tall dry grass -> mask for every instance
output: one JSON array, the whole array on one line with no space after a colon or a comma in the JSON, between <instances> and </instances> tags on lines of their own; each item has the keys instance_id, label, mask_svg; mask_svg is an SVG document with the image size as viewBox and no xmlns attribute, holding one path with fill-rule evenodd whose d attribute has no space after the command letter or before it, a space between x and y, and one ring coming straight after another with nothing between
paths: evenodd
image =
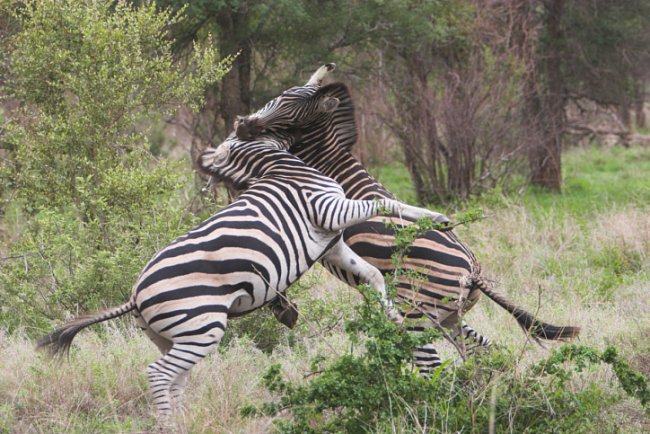
<instances>
[{"instance_id":1,"label":"tall dry grass","mask_svg":"<svg viewBox=\"0 0 650 434\"><path fill-rule=\"evenodd\" d=\"M650 215L646 209L633 205L598 212L586 222L561 212L535 213L517 204L489 211L490 218L459 230L459 234L473 249L481 261L485 272L508 297L548 322L582 326L579 343L599 348L615 344L632 365L646 374L650 374ZM99 326L78 336L69 359L57 364L35 351L34 344L20 333L9 336L0 333L0 432L30 433L149 432L155 429L145 376L145 366L158 357L155 347L127 322ZM282 339L271 353L261 352L250 339L234 339L194 369L187 391L186 408L180 424L182 431L193 433L261 433L274 431L273 417L243 417L240 413L241 406L269 401L274 398L261 384L262 375L271 363L280 363L287 377L295 381L304 381L314 356L336 357L349 350L349 343L337 318L357 299L354 293L319 270L323 278L298 300L303 309L302 325L290 340ZM485 297L464 319L498 345L513 347L520 355L520 368L549 355L549 350L528 342L512 317ZM623 399L603 416L618 421L616 426L629 433L648 432L650 423L635 400ZM619 392L614 376L608 368L587 370L574 381L576 390L594 383ZM453 348L441 341L441 353L459 363ZM315 307L318 303L331 309L327 315Z\"/></svg>"}]
</instances>

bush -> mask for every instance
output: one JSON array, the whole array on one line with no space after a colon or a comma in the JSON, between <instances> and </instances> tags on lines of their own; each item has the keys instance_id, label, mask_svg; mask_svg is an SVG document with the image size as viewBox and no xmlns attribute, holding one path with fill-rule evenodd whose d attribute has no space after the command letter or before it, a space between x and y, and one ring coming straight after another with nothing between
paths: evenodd
<instances>
[{"instance_id":1,"label":"bush","mask_svg":"<svg viewBox=\"0 0 650 434\"><path fill-rule=\"evenodd\" d=\"M281 432L293 433L348 432L465 432L591 432L595 430L616 431L615 422L600 418L606 408L623 396L594 382L580 388L575 382L584 370L607 364L611 366L623 390L630 396L637 399L650 413L650 392L647 379L628 365L612 346L602 352L587 346L565 345L556 350L546 359L523 369L519 365L519 357L510 349L492 349L488 354L477 354L459 367L445 369L445 365L438 369L429 381L421 380L410 368L413 348L431 341L438 333L432 330L419 336L413 336L387 319L377 293L373 289L361 287L365 302L356 307L356 318L346 323L346 331L352 344L349 352L323 366L325 361L321 356L314 360L310 381L303 384L293 384L283 379L279 364L272 366L263 377L266 387L280 396L277 400L257 408L249 406L243 409L243 414L276 414L282 410L290 410L291 417L275 420ZM431 222L422 221L415 225L396 230L396 245L398 249L392 259L399 274L402 257L418 233L431 227ZM479 216L475 211L460 218L467 221ZM396 284L388 279L389 290L393 290Z\"/></svg>"},{"instance_id":2,"label":"bush","mask_svg":"<svg viewBox=\"0 0 650 434\"><path fill-rule=\"evenodd\" d=\"M14 151L2 168L5 201L21 216L15 242L9 246L11 260L4 263L0 280L0 325L12 329L19 326L44 326L52 319L60 320L63 316L124 301L139 271L150 256L194 223L198 218L187 214L180 194L191 179L189 164L156 159L149 151L148 132L156 120L183 105L200 103L203 87L217 80L225 73L229 60L219 63L213 49L196 47L185 66L174 62L166 28L182 19L182 15L157 10L153 4L135 8L126 2L32 0L13 11L22 28L9 42L7 50L11 74L7 83L12 96L23 102L22 107L11 115L4 139Z\"/></svg>"},{"instance_id":3,"label":"bush","mask_svg":"<svg viewBox=\"0 0 650 434\"><path fill-rule=\"evenodd\" d=\"M623 395L593 382L579 388L576 381L584 370L597 368L601 364L611 364L623 390L650 411L650 392L647 379L628 365L611 346L602 352L586 346L565 345L552 352L551 356L525 369L518 367L518 357L513 351L506 349L492 349L489 353L472 356L463 366L440 368L429 382L419 378L408 368L416 339L384 318L382 305L367 292L370 300L358 307L358 318L348 323L346 329L352 342L359 343L360 336L366 336L361 354L355 354L353 350L324 367L322 358L315 360L311 380L303 384L293 384L283 379L279 364L272 366L264 377L265 387L279 395L278 399L259 408L245 407L243 414L276 414L281 410L290 410L290 417L275 420L281 432L295 433L346 432L422 432L426 431L483 433L491 426L499 432L616 432L614 422L600 418L604 411L613 403L621 400Z\"/></svg>"}]
</instances>

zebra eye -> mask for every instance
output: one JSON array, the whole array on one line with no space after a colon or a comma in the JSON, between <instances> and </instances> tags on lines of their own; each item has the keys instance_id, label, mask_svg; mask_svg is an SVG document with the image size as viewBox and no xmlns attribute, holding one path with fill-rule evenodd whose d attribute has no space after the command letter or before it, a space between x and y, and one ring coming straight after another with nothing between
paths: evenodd
<instances>
[{"instance_id":1,"label":"zebra eye","mask_svg":"<svg viewBox=\"0 0 650 434\"><path fill-rule=\"evenodd\" d=\"M326 113L331 112L335 110L339 105L340 104L340 100L339 99L335 97L331 97L327 96L328 97L324 97L319 101L318 106L318 111Z\"/></svg>"},{"instance_id":2,"label":"zebra eye","mask_svg":"<svg viewBox=\"0 0 650 434\"><path fill-rule=\"evenodd\" d=\"M219 168L225 166L228 161L228 159L230 152L230 143L223 143L216 148L213 152L208 155L204 157L204 162L212 168ZM206 159L209 161L205 161Z\"/></svg>"}]
</instances>

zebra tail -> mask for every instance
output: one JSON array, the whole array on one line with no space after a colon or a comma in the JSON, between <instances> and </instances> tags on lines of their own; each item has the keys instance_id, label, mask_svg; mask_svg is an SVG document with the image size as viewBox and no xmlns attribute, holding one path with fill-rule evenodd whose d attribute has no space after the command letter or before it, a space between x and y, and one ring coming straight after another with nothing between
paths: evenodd
<instances>
[{"instance_id":1,"label":"zebra tail","mask_svg":"<svg viewBox=\"0 0 650 434\"><path fill-rule=\"evenodd\" d=\"M91 325L121 316L135 308L135 303L131 300L117 307L106 309L90 314L80 316L70 321L54 331L38 340L37 345L37 349L42 349L47 348L53 356L68 353L72 341L78 332Z\"/></svg>"},{"instance_id":2,"label":"zebra tail","mask_svg":"<svg viewBox=\"0 0 650 434\"><path fill-rule=\"evenodd\" d=\"M530 313L513 304L503 296L488 287L484 280L479 277L473 280L474 286L499 305L510 313L517 321L524 331L531 334L533 338L537 339L554 340L561 340L559 341L569 340L579 335L580 331L580 327L566 326L557 326L538 320Z\"/></svg>"}]
</instances>

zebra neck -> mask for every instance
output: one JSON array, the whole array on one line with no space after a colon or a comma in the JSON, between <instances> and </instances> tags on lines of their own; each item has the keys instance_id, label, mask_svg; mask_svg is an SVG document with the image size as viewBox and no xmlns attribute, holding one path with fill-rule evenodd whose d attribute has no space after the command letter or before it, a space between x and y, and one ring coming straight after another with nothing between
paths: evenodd
<instances>
[{"instance_id":1,"label":"zebra neck","mask_svg":"<svg viewBox=\"0 0 650 434\"><path fill-rule=\"evenodd\" d=\"M343 151L330 153L328 156L322 155L305 153L301 155L297 154L308 166L310 166L339 183L345 192L347 198L358 200L368 200L378 198L395 198L390 192L371 176L361 163L353 156L349 152Z\"/></svg>"},{"instance_id":2,"label":"zebra neck","mask_svg":"<svg viewBox=\"0 0 650 434\"><path fill-rule=\"evenodd\" d=\"M298 174L310 174L308 176L321 175L318 170L309 166L301 160L285 151L278 151L277 153L273 153L259 158L258 162L260 169L260 176L284 176L289 174L293 175Z\"/></svg>"}]
</instances>

